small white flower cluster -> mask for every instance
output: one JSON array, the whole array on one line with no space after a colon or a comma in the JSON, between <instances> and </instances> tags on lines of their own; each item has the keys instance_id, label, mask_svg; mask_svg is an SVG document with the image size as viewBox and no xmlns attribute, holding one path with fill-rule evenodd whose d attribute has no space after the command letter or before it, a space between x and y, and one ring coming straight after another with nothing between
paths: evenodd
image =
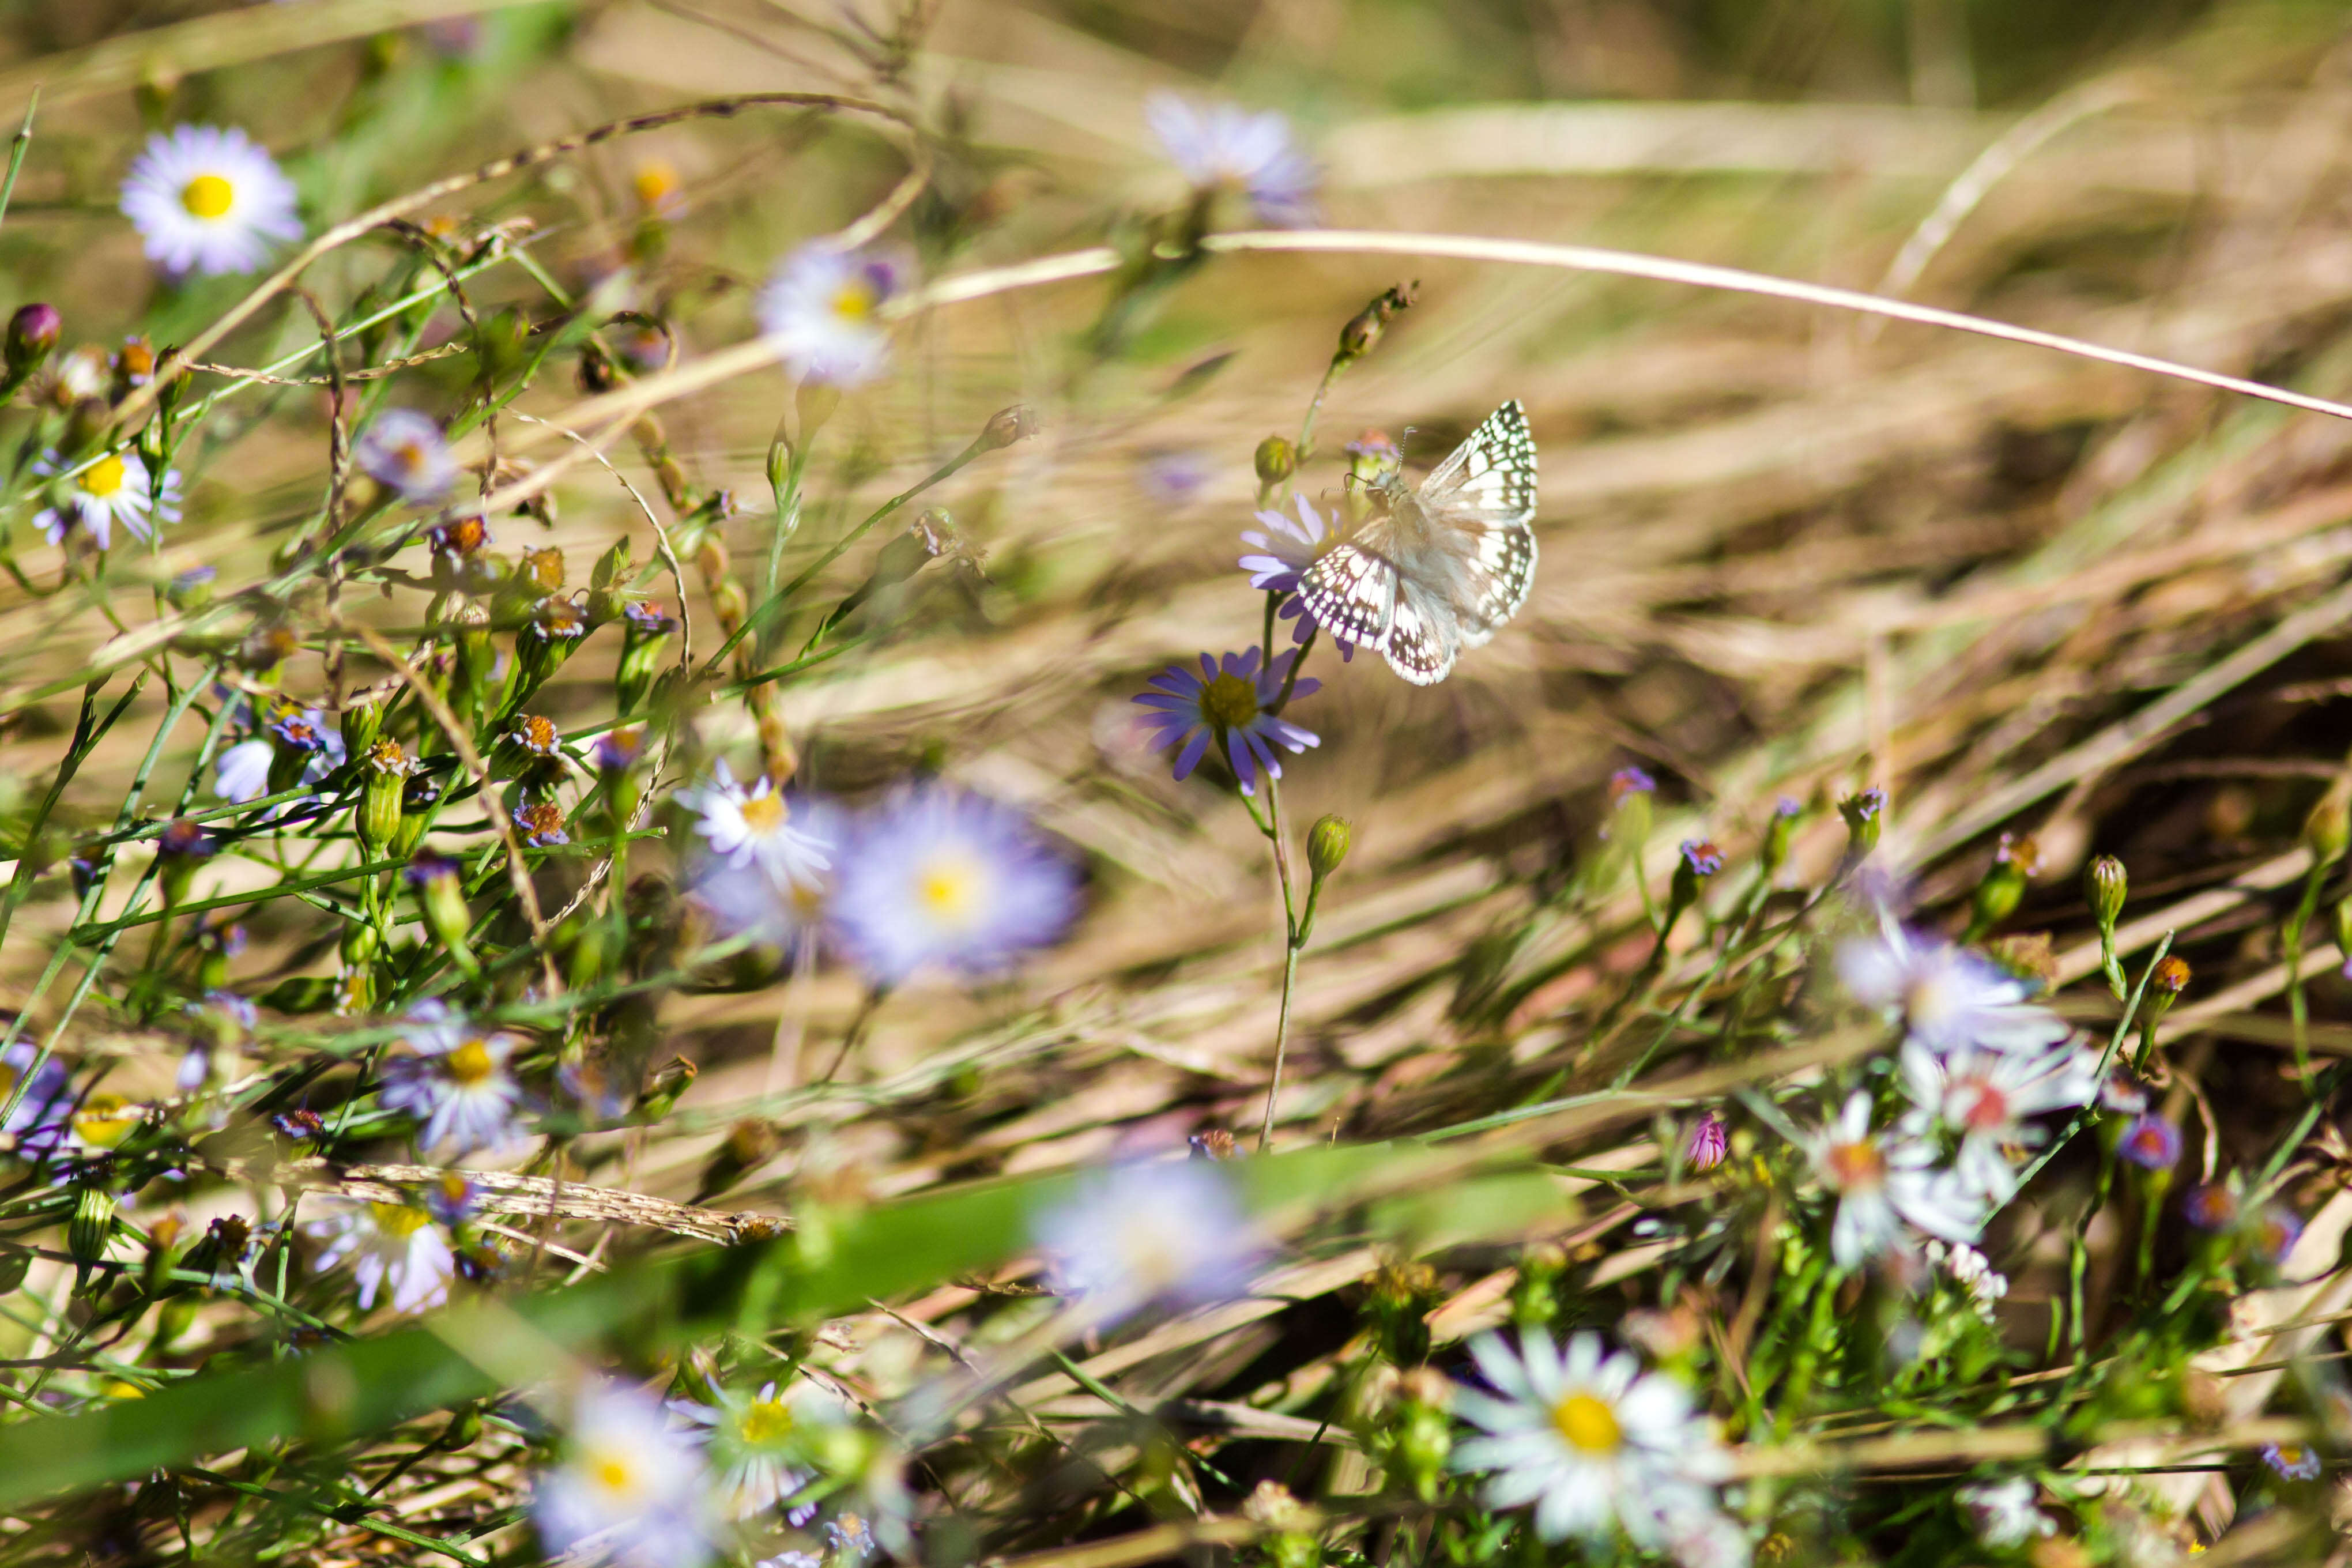
<instances>
[{"instance_id":1,"label":"small white flower cluster","mask_svg":"<svg viewBox=\"0 0 2352 1568\"><path fill-rule=\"evenodd\" d=\"M1515 1351L1496 1334L1481 1335L1469 1347L1494 1395L1464 1390L1456 1408L1487 1434L1459 1445L1453 1462L1465 1471L1491 1472L1485 1499L1496 1509L1533 1503L1536 1531L1548 1542L1573 1535L1597 1545L1620 1531L1641 1548L1669 1552L1687 1568L1746 1568L1751 1554L1747 1534L1720 1507L1719 1487L1729 1468L1715 1433L1681 1384L1662 1373L1643 1371L1632 1352L1606 1352L1597 1336L1580 1332L1561 1347L1541 1333L1529 1332Z\"/></svg>"},{"instance_id":2,"label":"small white flower cluster","mask_svg":"<svg viewBox=\"0 0 2352 1568\"><path fill-rule=\"evenodd\" d=\"M1875 1128L1872 1093L1857 1089L1808 1147L1816 1173L1839 1200L1831 1239L1833 1258L1847 1268L1885 1253L1912 1251L1913 1230L1938 1239L1983 1262L1969 1247L1992 1213L2016 1194L2015 1156L2043 1142L2047 1133L2029 1118L2090 1103L2099 1092L2096 1058L2075 1042L2066 1023L2028 999L2024 985L1979 955L1888 923L1880 938L1849 943L1838 954L1839 975L1856 1001L1885 1012L1904 1026L1897 1079L1911 1106L1889 1126Z\"/></svg>"}]
</instances>

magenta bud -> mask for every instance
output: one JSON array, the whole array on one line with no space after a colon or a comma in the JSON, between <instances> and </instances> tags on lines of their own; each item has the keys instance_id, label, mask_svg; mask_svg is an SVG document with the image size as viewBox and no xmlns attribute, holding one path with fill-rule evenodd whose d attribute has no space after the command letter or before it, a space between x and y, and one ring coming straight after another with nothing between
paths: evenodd
<instances>
[{"instance_id":1,"label":"magenta bud","mask_svg":"<svg viewBox=\"0 0 2352 1568\"><path fill-rule=\"evenodd\" d=\"M19 308L10 318L5 339L5 367L11 379L20 381L37 370L57 346L61 330L61 319L56 308L45 302L32 302Z\"/></svg>"}]
</instances>

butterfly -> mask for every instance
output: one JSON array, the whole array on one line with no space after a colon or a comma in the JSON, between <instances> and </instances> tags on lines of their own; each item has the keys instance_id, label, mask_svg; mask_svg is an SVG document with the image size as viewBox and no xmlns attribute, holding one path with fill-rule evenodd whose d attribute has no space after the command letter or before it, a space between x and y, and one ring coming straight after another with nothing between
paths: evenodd
<instances>
[{"instance_id":1,"label":"butterfly","mask_svg":"<svg viewBox=\"0 0 2352 1568\"><path fill-rule=\"evenodd\" d=\"M1529 525L1538 501L1536 452L1523 407L1516 398L1495 411L1415 490L1397 474L1384 474L1370 485L1380 509L1347 540L1329 550L1301 575L1299 593L1307 614L1337 638L1381 652L1397 674L1415 685L1433 685L1449 675L1463 649L1483 646L1525 604L1534 575L1538 548Z\"/></svg>"}]
</instances>

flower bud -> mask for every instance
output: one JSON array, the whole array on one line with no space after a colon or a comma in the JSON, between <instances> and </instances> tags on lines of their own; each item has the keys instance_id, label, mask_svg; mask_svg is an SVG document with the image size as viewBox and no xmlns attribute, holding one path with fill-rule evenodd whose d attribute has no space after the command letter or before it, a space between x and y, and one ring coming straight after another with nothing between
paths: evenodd
<instances>
[{"instance_id":1,"label":"flower bud","mask_svg":"<svg viewBox=\"0 0 2352 1568\"><path fill-rule=\"evenodd\" d=\"M21 1288L29 1272L34 1255L26 1248L10 1246L0 1248L0 1296L10 1294Z\"/></svg>"},{"instance_id":2,"label":"flower bud","mask_svg":"<svg viewBox=\"0 0 2352 1568\"><path fill-rule=\"evenodd\" d=\"M2120 860L2111 856L2100 856L2091 862L2085 872L2085 896L2101 932L2111 932L2118 920L2126 897L2128 882L2126 868Z\"/></svg>"},{"instance_id":3,"label":"flower bud","mask_svg":"<svg viewBox=\"0 0 2352 1568\"><path fill-rule=\"evenodd\" d=\"M661 668L663 646L679 624L656 605L632 603L623 611L624 642L614 678L618 710L625 715L638 711Z\"/></svg>"},{"instance_id":4,"label":"flower bud","mask_svg":"<svg viewBox=\"0 0 2352 1568\"><path fill-rule=\"evenodd\" d=\"M2160 1005L2168 1005L2186 989L2192 977L2190 966L2179 956L2168 956L2157 965L2150 982L2151 998L2162 998Z\"/></svg>"},{"instance_id":5,"label":"flower bud","mask_svg":"<svg viewBox=\"0 0 2352 1568\"><path fill-rule=\"evenodd\" d=\"M1706 1110L1691 1130L1685 1148L1685 1164L1692 1173L1705 1173L1722 1163L1727 1149L1727 1129L1723 1119L1715 1110Z\"/></svg>"},{"instance_id":6,"label":"flower bud","mask_svg":"<svg viewBox=\"0 0 2352 1568\"><path fill-rule=\"evenodd\" d=\"M2347 973L2352 973L2352 897L2337 901L2333 910L2333 921L2336 945L2346 963Z\"/></svg>"},{"instance_id":7,"label":"flower bud","mask_svg":"<svg viewBox=\"0 0 2352 1568\"><path fill-rule=\"evenodd\" d=\"M1266 437L1258 445L1255 456L1255 472L1261 483L1269 486L1282 482L1293 475L1297 468L1297 452L1292 443L1284 437L1274 435Z\"/></svg>"},{"instance_id":8,"label":"flower bud","mask_svg":"<svg viewBox=\"0 0 2352 1568\"><path fill-rule=\"evenodd\" d=\"M103 1260L116 1224L117 1199L106 1186L92 1182L80 1187L68 1228L68 1249L77 1265L75 1293L79 1294L87 1285L93 1266Z\"/></svg>"},{"instance_id":9,"label":"flower bud","mask_svg":"<svg viewBox=\"0 0 2352 1568\"><path fill-rule=\"evenodd\" d=\"M409 779L402 790L400 826L391 847L391 858L406 858L413 856L436 814L442 793L441 785L422 772L422 763L413 763Z\"/></svg>"},{"instance_id":10,"label":"flower bud","mask_svg":"<svg viewBox=\"0 0 2352 1568\"><path fill-rule=\"evenodd\" d=\"M196 867L217 851L217 843L200 826L188 818L178 818L168 825L156 842L162 899L167 909L178 903L185 896Z\"/></svg>"},{"instance_id":11,"label":"flower bud","mask_svg":"<svg viewBox=\"0 0 2352 1568\"><path fill-rule=\"evenodd\" d=\"M1351 826L1348 820L1335 815L1325 815L1317 820L1309 830L1307 840L1307 856L1312 879L1318 883L1338 869L1347 857L1351 845Z\"/></svg>"},{"instance_id":12,"label":"flower bud","mask_svg":"<svg viewBox=\"0 0 2352 1568\"><path fill-rule=\"evenodd\" d=\"M46 361L58 342L62 321L55 307L42 301L22 305L10 318L5 336L5 358L7 384L12 388L28 379Z\"/></svg>"},{"instance_id":13,"label":"flower bud","mask_svg":"<svg viewBox=\"0 0 2352 1568\"><path fill-rule=\"evenodd\" d=\"M360 771L362 783L362 801L355 816L355 832L371 858L381 858L391 846L400 829L404 790L413 765L398 741L387 738L378 741L365 754Z\"/></svg>"},{"instance_id":14,"label":"flower bud","mask_svg":"<svg viewBox=\"0 0 2352 1568\"><path fill-rule=\"evenodd\" d=\"M981 433L978 444L989 450L1003 449L1037 434L1039 426L1037 416L1028 405L1016 404L1001 410L990 418Z\"/></svg>"},{"instance_id":15,"label":"flower bud","mask_svg":"<svg viewBox=\"0 0 2352 1568\"><path fill-rule=\"evenodd\" d=\"M2039 845L2030 836L2002 832L1998 842L1991 865L1975 890L1969 938L1980 936L2014 911L2021 900L2027 882L2039 870Z\"/></svg>"},{"instance_id":16,"label":"flower bud","mask_svg":"<svg viewBox=\"0 0 2352 1568\"><path fill-rule=\"evenodd\" d=\"M2304 847L2310 851L2314 868L2327 867L2344 856L2348 840L2352 840L2352 791L2339 784L2331 786L2307 816L2302 833Z\"/></svg>"},{"instance_id":17,"label":"flower bud","mask_svg":"<svg viewBox=\"0 0 2352 1568\"><path fill-rule=\"evenodd\" d=\"M637 1099L635 1113L645 1122L657 1121L667 1115L698 1075L698 1068L694 1062L681 1056L676 1056L651 1075Z\"/></svg>"},{"instance_id":18,"label":"flower bud","mask_svg":"<svg viewBox=\"0 0 2352 1568\"><path fill-rule=\"evenodd\" d=\"M1839 802L1838 809L1849 830L1849 857L1857 859L1874 849L1879 840L1886 802L1885 791L1881 787L1874 786Z\"/></svg>"},{"instance_id":19,"label":"flower bud","mask_svg":"<svg viewBox=\"0 0 2352 1568\"><path fill-rule=\"evenodd\" d=\"M338 719L347 757L362 756L371 749L381 731L384 704L379 700L355 703L343 709Z\"/></svg>"},{"instance_id":20,"label":"flower bud","mask_svg":"<svg viewBox=\"0 0 2352 1568\"><path fill-rule=\"evenodd\" d=\"M549 546L525 552L516 571L517 587L533 599L559 593L564 584L565 574L562 552L559 547Z\"/></svg>"},{"instance_id":21,"label":"flower bud","mask_svg":"<svg viewBox=\"0 0 2352 1568\"><path fill-rule=\"evenodd\" d=\"M1765 878L1769 880L1787 861L1795 826L1802 814L1802 804L1791 797L1784 795L1779 798L1772 816L1768 823L1759 853Z\"/></svg>"},{"instance_id":22,"label":"flower bud","mask_svg":"<svg viewBox=\"0 0 2352 1568\"><path fill-rule=\"evenodd\" d=\"M414 857L404 875L410 885L416 889L426 926L463 972L470 977L478 972L467 941L472 920L465 900L458 862L438 854L425 853Z\"/></svg>"},{"instance_id":23,"label":"flower bud","mask_svg":"<svg viewBox=\"0 0 2352 1568\"><path fill-rule=\"evenodd\" d=\"M212 601L214 583L217 575L216 567L200 566L178 574L170 582L165 590L166 600L173 609L185 613L203 608Z\"/></svg>"},{"instance_id":24,"label":"flower bud","mask_svg":"<svg viewBox=\"0 0 2352 1568\"><path fill-rule=\"evenodd\" d=\"M621 586L632 565L633 551L629 537L623 535L599 557L592 570L591 590L585 607L591 628L601 626L622 614Z\"/></svg>"}]
</instances>

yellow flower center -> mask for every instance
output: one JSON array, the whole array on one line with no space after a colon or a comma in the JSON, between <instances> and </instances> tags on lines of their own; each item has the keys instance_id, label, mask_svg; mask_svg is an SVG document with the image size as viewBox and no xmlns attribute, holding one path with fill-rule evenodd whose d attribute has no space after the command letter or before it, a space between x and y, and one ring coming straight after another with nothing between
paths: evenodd
<instances>
[{"instance_id":1,"label":"yellow flower center","mask_svg":"<svg viewBox=\"0 0 2352 1568\"><path fill-rule=\"evenodd\" d=\"M780 795L772 792L745 800L740 808L741 817L748 830L761 837L767 837L776 832L785 821L785 805Z\"/></svg>"},{"instance_id":2,"label":"yellow flower center","mask_svg":"<svg viewBox=\"0 0 2352 1568\"><path fill-rule=\"evenodd\" d=\"M861 279L845 283L836 290L831 302L832 313L846 321L863 321L870 318L877 302L873 289Z\"/></svg>"},{"instance_id":3,"label":"yellow flower center","mask_svg":"<svg viewBox=\"0 0 2352 1568\"><path fill-rule=\"evenodd\" d=\"M1882 1184L1885 1171L1885 1157L1874 1142L1866 1141L1835 1143L1829 1147L1825 1162L1832 1183L1841 1191L1874 1188Z\"/></svg>"},{"instance_id":4,"label":"yellow flower center","mask_svg":"<svg viewBox=\"0 0 2352 1568\"><path fill-rule=\"evenodd\" d=\"M1551 1416L1556 1429L1570 1445L1581 1453L1600 1455L1612 1453L1622 1446L1622 1436L1621 1426L1608 1404L1591 1394L1579 1392L1569 1395L1554 1406Z\"/></svg>"},{"instance_id":5,"label":"yellow flower center","mask_svg":"<svg viewBox=\"0 0 2352 1568\"><path fill-rule=\"evenodd\" d=\"M1242 728L1255 720L1260 712L1255 684L1237 675L1226 673L1219 675L1207 683L1201 700L1201 709L1205 717L1222 730Z\"/></svg>"},{"instance_id":6,"label":"yellow flower center","mask_svg":"<svg viewBox=\"0 0 2352 1568\"><path fill-rule=\"evenodd\" d=\"M122 488L126 476L126 464L120 456L110 455L99 460L82 472L78 480L79 487L86 494L101 499L112 496Z\"/></svg>"},{"instance_id":7,"label":"yellow flower center","mask_svg":"<svg viewBox=\"0 0 2352 1568\"><path fill-rule=\"evenodd\" d=\"M635 192L642 204L648 208L658 207L677 190L679 180L675 170L665 163L652 162L638 167L633 178Z\"/></svg>"},{"instance_id":8,"label":"yellow flower center","mask_svg":"<svg viewBox=\"0 0 2352 1568\"><path fill-rule=\"evenodd\" d=\"M220 218L229 210L234 199L234 190L229 181L218 175L207 174L195 176L184 185L181 194L182 204L186 212L198 218L209 220Z\"/></svg>"},{"instance_id":9,"label":"yellow flower center","mask_svg":"<svg viewBox=\"0 0 2352 1568\"><path fill-rule=\"evenodd\" d=\"M593 1483L612 1496L614 1502L625 1501L640 1489L640 1477L631 1457L624 1452L604 1448L583 1456L583 1468Z\"/></svg>"},{"instance_id":10,"label":"yellow flower center","mask_svg":"<svg viewBox=\"0 0 2352 1568\"><path fill-rule=\"evenodd\" d=\"M111 1148L119 1144L139 1123L141 1117L138 1109L127 1107L120 1098L109 1095L93 1096L73 1117L73 1130L82 1142L96 1147Z\"/></svg>"},{"instance_id":11,"label":"yellow flower center","mask_svg":"<svg viewBox=\"0 0 2352 1568\"><path fill-rule=\"evenodd\" d=\"M483 1083L496 1074L497 1066L484 1042L478 1038L469 1038L445 1057L446 1075L463 1088L474 1088Z\"/></svg>"},{"instance_id":12,"label":"yellow flower center","mask_svg":"<svg viewBox=\"0 0 2352 1568\"><path fill-rule=\"evenodd\" d=\"M791 1435L793 1426L793 1417L782 1400L755 1400L746 1410L739 1424L740 1437L746 1445L767 1446L780 1443Z\"/></svg>"},{"instance_id":13,"label":"yellow flower center","mask_svg":"<svg viewBox=\"0 0 2352 1568\"><path fill-rule=\"evenodd\" d=\"M966 924L973 916L979 900L982 879L978 867L963 856L949 853L936 857L920 868L916 878L916 897L927 914L944 925Z\"/></svg>"},{"instance_id":14,"label":"yellow flower center","mask_svg":"<svg viewBox=\"0 0 2352 1568\"><path fill-rule=\"evenodd\" d=\"M425 1210L402 1204L370 1203L369 1207L373 1225L380 1234L393 1237L407 1237L425 1226L429 1217Z\"/></svg>"}]
</instances>

